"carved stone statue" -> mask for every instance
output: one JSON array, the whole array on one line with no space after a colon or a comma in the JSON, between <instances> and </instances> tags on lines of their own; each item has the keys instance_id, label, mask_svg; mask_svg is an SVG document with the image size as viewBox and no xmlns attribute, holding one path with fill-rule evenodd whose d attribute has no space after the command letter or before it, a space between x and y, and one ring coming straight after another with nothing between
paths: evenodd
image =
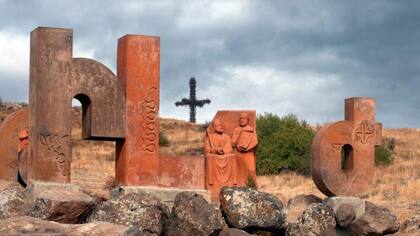
<instances>
[{"instance_id":1,"label":"carved stone statue","mask_svg":"<svg viewBox=\"0 0 420 236\"><path fill-rule=\"evenodd\" d=\"M255 150L258 144L256 132L254 128L249 125L249 118L247 113L241 113L239 121L239 127L235 128L233 134L232 141L232 145L235 149L238 162L238 166L240 181L239 179L241 185L246 185L246 184L250 176L256 183L256 165Z\"/></svg>"},{"instance_id":2,"label":"carved stone statue","mask_svg":"<svg viewBox=\"0 0 420 236\"><path fill-rule=\"evenodd\" d=\"M28 148L27 148L29 144L29 128L25 128L19 135L19 140L20 140L18 148L18 164L19 162L18 170L17 179L20 184L24 187L26 187L27 183L27 164Z\"/></svg>"},{"instance_id":3,"label":"carved stone statue","mask_svg":"<svg viewBox=\"0 0 420 236\"><path fill-rule=\"evenodd\" d=\"M212 199L217 201L220 190L223 186L232 186L237 184L237 162L235 154L233 154L231 139L228 135L223 132L223 128L222 123L219 119L215 119L212 124L214 131L212 132L208 129L206 134L205 141L205 149L207 176L207 188L211 191Z\"/></svg>"}]
</instances>

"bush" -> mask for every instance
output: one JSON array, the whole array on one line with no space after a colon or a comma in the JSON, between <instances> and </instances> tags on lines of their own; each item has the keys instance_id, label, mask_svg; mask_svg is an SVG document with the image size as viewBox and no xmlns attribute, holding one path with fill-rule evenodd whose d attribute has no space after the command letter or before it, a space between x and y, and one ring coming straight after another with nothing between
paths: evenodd
<instances>
[{"instance_id":1,"label":"bush","mask_svg":"<svg viewBox=\"0 0 420 236\"><path fill-rule=\"evenodd\" d=\"M375 149L375 163L378 167L380 165L384 166L392 164L392 153L387 147L381 146L376 146Z\"/></svg>"},{"instance_id":2,"label":"bush","mask_svg":"<svg viewBox=\"0 0 420 236\"><path fill-rule=\"evenodd\" d=\"M161 147L165 147L170 146L170 144L169 140L166 135L163 131L160 131L159 134L159 146Z\"/></svg>"},{"instance_id":3,"label":"bush","mask_svg":"<svg viewBox=\"0 0 420 236\"><path fill-rule=\"evenodd\" d=\"M257 153L257 174L261 175L276 174L280 173L283 170L292 170L304 174L310 174L310 148L314 133L309 125L304 120L299 120L295 115L291 114L285 116L281 118L276 115L269 113L257 116L257 130L259 142Z\"/></svg>"},{"instance_id":4,"label":"bush","mask_svg":"<svg viewBox=\"0 0 420 236\"><path fill-rule=\"evenodd\" d=\"M394 152L394 151L396 144L396 140L393 138L386 138L384 139L384 143L385 145L383 146L387 147L385 148L392 152Z\"/></svg>"}]
</instances>

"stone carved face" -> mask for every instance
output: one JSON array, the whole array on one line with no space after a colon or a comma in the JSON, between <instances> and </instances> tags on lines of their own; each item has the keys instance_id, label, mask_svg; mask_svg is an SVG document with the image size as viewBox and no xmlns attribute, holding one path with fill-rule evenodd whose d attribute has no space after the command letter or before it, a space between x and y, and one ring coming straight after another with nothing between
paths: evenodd
<instances>
[{"instance_id":1,"label":"stone carved face","mask_svg":"<svg viewBox=\"0 0 420 236\"><path fill-rule=\"evenodd\" d=\"M219 133L223 133L223 127L221 121L219 119L215 119L213 122L213 124L215 132Z\"/></svg>"},{"instance_id":2,"label":"stone carved face","mask_svg":"<svg viewBox=\"0 0 420 236\"><path fill-rule=\"evenodd\" d=\"M246 113L242 113L241 112L240 117L239 123L241 127L243 127L247 125L248 125L249 119L248 114Z\"/></svg>"}]
</instances>

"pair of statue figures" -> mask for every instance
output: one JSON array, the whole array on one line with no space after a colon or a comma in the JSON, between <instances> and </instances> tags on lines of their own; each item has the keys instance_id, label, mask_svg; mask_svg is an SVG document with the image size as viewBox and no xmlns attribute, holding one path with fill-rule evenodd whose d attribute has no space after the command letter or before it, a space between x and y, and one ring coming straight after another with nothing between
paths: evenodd
<instances>
[{"instance_id":1,"label":"pair of statue figures","mask_svg":"<svg viewBox=\"0 0 420 236\"><path fill-rule=\"evenodd\" d=\"M221 187L226 186L232 186L236 185L243 186L252 180L255 184L256 176L256 169L255 150L258 143L255 128L251 127L249 123L249 117L247 113L240 113L239 126L233 129L231 138L224 129L224 126L221 119L215 118L212 123L213 129L214 130L208 129L205 139L205 150L207 174L207 187L212 191L213 198L217 198Z\"/></svg>"}]
</instances>

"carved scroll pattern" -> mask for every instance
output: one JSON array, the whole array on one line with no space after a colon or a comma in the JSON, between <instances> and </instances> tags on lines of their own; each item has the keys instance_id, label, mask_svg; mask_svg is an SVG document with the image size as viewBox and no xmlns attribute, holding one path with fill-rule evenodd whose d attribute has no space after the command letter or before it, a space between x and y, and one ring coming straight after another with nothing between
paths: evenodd
<instances>
[{"instance_id":1,"label":"carved scroll pattern","mask_svg":"<svg viewBox=\"0 0 420 236\"><path fill-rule=\"evenodd\" d=\"M158 89L155 87L150 87L147 92L145 99L141 104L144 118L142 124L141 124L143 128L144 132L142 132L141 136L138 141L141 146L144 151L145 149L145 155L148 157L153 158L158 149L157 143L158 135L156 130L158 125L158 111L159 109L158 104L156 101L157 93Z\"/></svg>"},{"instance_id":2,"label":"carved scroll pattern","mask_svg":"<svg viewBox=\"0 0 420 236\"><path fill-rule=\"evenodd\" d=\"M67 176L68 175L68 171L66 167L67 166L66 151L66 141L69 137L69 135L50 134L46 134L40 133L40 140L41 144L45 146L48 150L54 153L55 155L57 166L63 176Z\"/></svg>"}]
</instances>

